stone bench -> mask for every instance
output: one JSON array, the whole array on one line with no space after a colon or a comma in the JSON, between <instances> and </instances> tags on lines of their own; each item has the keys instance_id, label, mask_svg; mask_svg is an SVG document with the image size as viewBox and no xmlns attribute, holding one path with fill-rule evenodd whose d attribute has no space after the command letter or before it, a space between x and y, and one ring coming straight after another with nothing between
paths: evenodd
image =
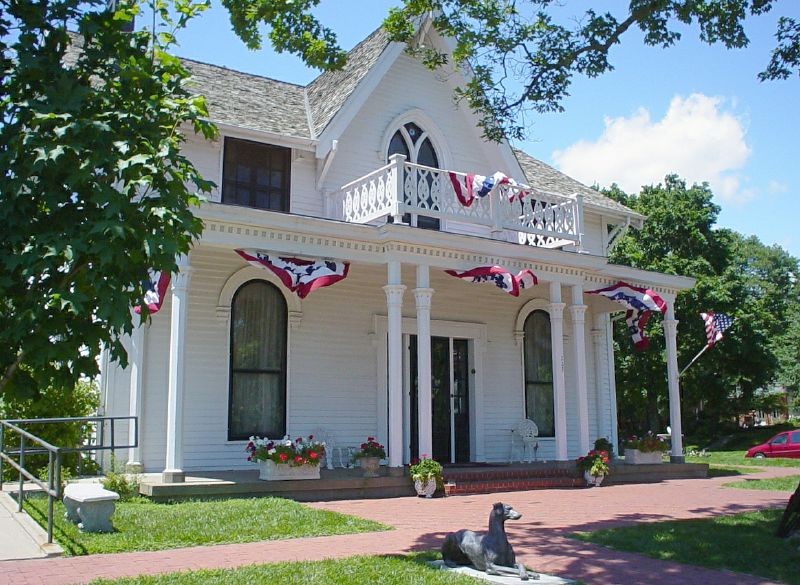
<instances>
[{"instance_id":1,"label":"stone bench","mask_svg":"<svg viewBox=\"0 0 800 585\"><path fill-rule=\"evenodd\" d=\"M107 490L98 484L79 483L67 484L64 491L63 502L66 509L65 517L77 525L83 532L114 532L110 519L115 509L115 502L119 499L119 495L115 492Z\"/></svg>"}]
</instances>

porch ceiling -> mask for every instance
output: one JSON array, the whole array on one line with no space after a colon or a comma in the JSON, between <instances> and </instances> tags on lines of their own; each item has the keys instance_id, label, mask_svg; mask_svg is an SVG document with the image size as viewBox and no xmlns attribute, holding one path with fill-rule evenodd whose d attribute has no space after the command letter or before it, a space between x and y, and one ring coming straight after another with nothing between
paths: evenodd
<instances>
[{"instance_id":1,"label":"porch ceiling","mask_svg":"<svg viewBox=\"0 0 800 585\"><path fill-rule=\"evenodd\" d=\"M532 269L542 281L603 287L622 279L632 285L648 287L669 296L694 286L695 279L611 264L602 256L529 246L477 236L413 228L409 226L389 224L376 226L206 202L195 214L204 221L205 227L200 244L226 248L252 248L300 256L323 257L375 264L385 264L390 261L427 265L444 269L465 270L483 265L501 265L511 270Z\"/></svg>"}]
</instances>

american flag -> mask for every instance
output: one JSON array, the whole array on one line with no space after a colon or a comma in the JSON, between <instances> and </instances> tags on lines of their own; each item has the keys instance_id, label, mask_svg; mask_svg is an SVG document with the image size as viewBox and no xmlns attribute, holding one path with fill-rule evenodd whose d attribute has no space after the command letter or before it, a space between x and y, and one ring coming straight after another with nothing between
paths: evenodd
<instances>
[{"instance_id":1,"label":"american flag","mask_svg":"<svg viewBox=\"0 0 800 585\"><path fill-rule=\"evenodd\" d=\"M256 250L242 249L236 249L235 252L253 266L269 270L275 274L288 289L297 294L299 298L303 299L311 292L317 289L335 284L348 276L350 262L336 261L320 258L308 259L289 257L283 257Z\"/></svg>"},{"instance_id":2,"label":"american flag","mask_svg":"<svg viewBox=\"0 0 800 585\"><path fill-rule=\"evenodd\" d=\"M504 291L513 296L519 296L521 290L532 287L538 283L537 277L530 269L524 269L515 275L504 268L497 266L483 266L474 268L470 270L461 272L454 270L444 270L447 274L466 281L479 283L486 282L492 282L499 288Z\"/></svg>"},{"instance_id":3,"label":"american flag","mask_svg":"<svg viewBox=\"0 0 800 585\"><path fill-rule=\"evenodd\" d=\"M708 312L699 314L705 323L705 329L708 347L712 346L723 338L723 332L729 328L735 319L723 313Z\"/></svg>"},{"instance_id":4,"label":"american flag","mask_svg":"<svg viewBox=\"0 0 800 585\"><path fill-rule=\"evenodd\" d=\"M166 295L171 276L169 272L164 272L152 270L148 272L148 278L142 282L145 293L141 304L147 306L149 314L155 314L160 310ZM134 306L134 312L141 315L142 306Z\"/></svg>"},{"instance_id":5,"label":"american flag","mask_svg":"<svg viewBox=\"0 0 800 585\"><path fill-rule=\"evenodd\" d=\"M666 310L666 302L652 290L633 286L621 281L611 286L591 291L586 291L586 294L595 294L604 296L625 306L628 310L626 314L626 322L636 351L642 351L648 347L649 341L645 334L645 326L653 310L657 310L663 314Z\"/></svg>"}]
</instances>

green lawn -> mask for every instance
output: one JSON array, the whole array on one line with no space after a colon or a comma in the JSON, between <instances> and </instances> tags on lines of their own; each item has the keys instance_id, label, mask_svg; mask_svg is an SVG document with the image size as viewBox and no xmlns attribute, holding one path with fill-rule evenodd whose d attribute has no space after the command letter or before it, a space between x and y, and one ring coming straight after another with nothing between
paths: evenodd
<instances>
[{"instance_id":1,"label":"green lawn","mask_svg":"<svg viewBox=\"0 0 800 585\"><path fill-rule=\"evenodd\" d=\"M660 559L751 574L770 579L780 580L791 585L800 585L800 556L797 541L777 538L774 534L784 510L764 510L757 512L718 517L707 519L645 523L634 526L571 535L576 538L615 549L637 553Z\"/></svg>"},{"instance_id":2,"label":"green lawn","mask_svg":"<svg viewBox=\"0 0 800 585\"><path fill-rule=\"evenodd\" d=\"M724 484L725 487L731 487L745 489L752 489L782 491L793 492L797 489L800 479L800 475L789 476L766 479L750 479Z\"/></svg>"},{"instance_id":3,"label":"green lawn","mask_svg":"<svg viewBox=\"0 0 800 585\"><path fill-rule=\"evenodd\" d=\"M69 555L155 550L192 546L353 533L391 529L385 525L351 516L314 509L292 501L279 498L261 498L202 501L187 501L176 503L155 503L142 498L131 501L118 503L112 521L116 532L105 534L81 533L76 526L65 519L63 504L56 503L54 515L54 537ZM43 498L28 498L25 502L26 511L41 524L46 527L47 500Z\"/></svg>"},{"instance_id":4,"label":"green lawn","mask_svg":"<svg viewBox=\"0 0 800 585\"><path fill-rule=\"evenodd\" d=\"M435 556L428 554L417 555L385 557L351 557L346 559L291 563L280 563L265 565L252 565L234 569L207 570L111 580L95 580L91 585L226 585L233 583L240 585L275 584L314 585L474 585L486 582L437 570L423 564Z\"/></svg>"},{"instance_id":5,"label":"green lawn","mask_svg":"<svg viewBox=\"0 0 800 585\"><path fill-rule=\"evenodd\" d=\"M800 459L772 458L765 458L761 459L744 457L746 451L740 451L714 451L703 457L690 456L686 457L686 461L692 463L706 463L712 465L736 466L751 467L795 467L800 468Z\"/></svg>"}]
</instances>

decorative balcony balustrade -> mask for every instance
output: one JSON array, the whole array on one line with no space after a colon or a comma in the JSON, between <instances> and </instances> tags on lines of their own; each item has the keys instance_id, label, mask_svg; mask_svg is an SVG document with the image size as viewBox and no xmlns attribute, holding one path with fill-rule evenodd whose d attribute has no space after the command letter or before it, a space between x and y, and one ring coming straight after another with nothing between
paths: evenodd
<instances>
[{"instance_id":1,"label":"decorative balcony balustrade","mask_svg":"<svg viewBox=\"0 0 800 585\"><path fill-rule=\"evenodd\" d=\"M402 223L404 214L413 214L445 220L444 230L458 232L458 224L470 224L488 227L492 238L517 241L522 244L552 248L574 245L581 250L583 210L582 196L568 197L535 189L524 185L500 184L487 197L475 198L467 207L457 196L450 177L451 172L462 185L468 175L407 162L403 155L393 155L389 164L342 187L335 202L336 219L357 223L368 223L391 217L395 223Z\"/></svg>"}]
</instances>

